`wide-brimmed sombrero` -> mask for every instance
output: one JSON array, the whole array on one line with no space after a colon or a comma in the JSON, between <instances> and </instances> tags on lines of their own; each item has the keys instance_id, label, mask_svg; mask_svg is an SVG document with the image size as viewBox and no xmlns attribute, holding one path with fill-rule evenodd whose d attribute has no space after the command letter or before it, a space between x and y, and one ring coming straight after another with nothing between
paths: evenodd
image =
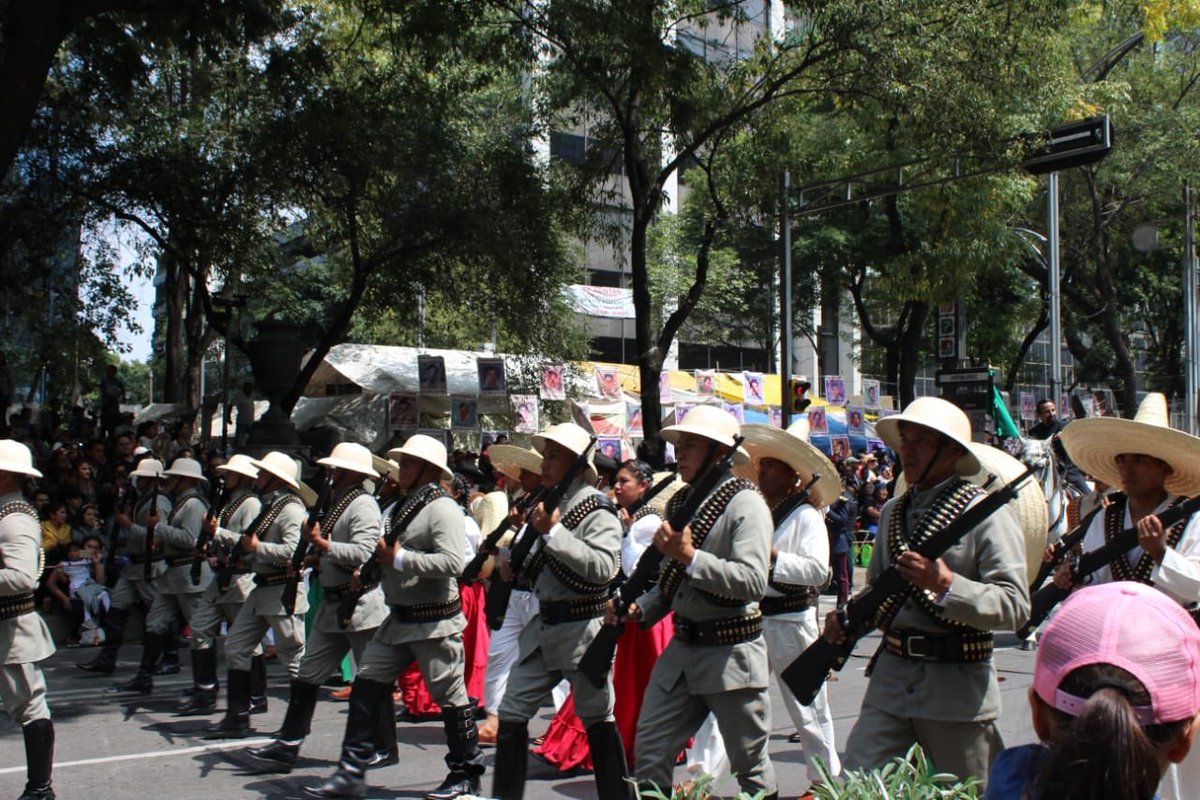
<instances>
[{"instance_id":1,"label":"wide-brimmed sombrero","mask_svg":"<svg viewBox=\"0 0 1200 800\"><path fill-rule=\"evenodd\" d=\"M825 455L807 441L809 426L805 418L792 423L786 431L762 423L746 423L741 428L741 434L746 438L743 446L750 456L749 464L735 466L734 471L737 476L757 482L760 463L765 458L772 458L788 464L799 476L803 483L808 483L816 474L820 476L810 491L809 500L814 507L823 508L836 501L841 492L841 479L835 466Z\"/></svg>"},{"instance_id":2,"label":"wide-brimmed sombrero","mask_svg":"<svg viewBox=\"0 0 1200 800\"><path fill-rule=\"evenodd\" d=\"M513 445L493 444L488 451L488 457L494 469L499 471L507 477L514 481L519 480L522 469L535 474L540 474L542 457L537 452Z\"/></svg>"},{"instance_id":3,"label":"wide-brimmed sombrero","mask_svg":"<svg viewBox=\"0 0 1200 800\"><path fill-rule=\"evenodd\" d=\"M649 501L647 505L652 508L661 516L665 517L667 504L675 495L687 485L677 474L668 471L654 473L651 487L656 486L670 476L674 475L675 479Z\"/></svg>"},{"instance_id":4,"label":"wide-brimmed sombrero","mask_svg":"<svg viewBox=\"0 0 1200 800\"><path fill-rule=\"evenodd\" d=\"M1200 438L1170 427L1166 399L1161 393L1150 393L1144 397L1133 420L1116 417L1096 417L1071 421L1058 436L1073 462L1085 473L1111 486L1120 488L1121 482L1116 457L1122 454L1143 454L1162 460L1172 467L1172 472L1164 481L1165 489L1172 494L1191 497L1200 494Z\"/></svg>"}]
</instances>

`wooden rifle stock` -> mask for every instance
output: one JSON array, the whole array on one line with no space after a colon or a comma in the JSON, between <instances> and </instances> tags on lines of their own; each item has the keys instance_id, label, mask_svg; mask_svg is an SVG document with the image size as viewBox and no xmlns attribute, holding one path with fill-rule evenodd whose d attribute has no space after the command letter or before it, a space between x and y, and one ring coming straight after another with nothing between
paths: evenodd
<instances>
[{"instance_id":1,"label":"wooden rifle stock","mask_svg":"<svg viewBox=\"0 0 1200 800\"><path fill-rule=\"evenodd\" d=\"M490 629L499 630L503 624L514 584L527 558L538 538L538 533L528 520L514 537L509 559L513 580L506 580L494 573L485 596L485 616ZM559 482L546 492L541 501L547 514L551 514L561 504L564 494L589 462L588 456L596 442L596 436L591 436L588 444L575 460Z\"/></svg>"},{"instance_id":2,"label":"wooden rifle stock","mask_svg":"<svg viewBox=\"0 0 1200 800\"><path fill-rule=\"evenodd\" d=\"M469 583L476 581L486 560L497 547L500 540L511 527L511 522L507 516L485 539L472 559L465 567L461 577L464 582ZM548 487L542 486L535 492L527 496L516 506L519 511L523 513L538 503L546 493Z\"/></svg>"},{"instance_id":3,"label":"wooden rifle stock","mask_svg":"<svg viewBox=\"0 0 1200 800\"><path fill-rule=\"evenodd\" d=\"M672 529L681 530L690 524L703 502L727 476L744 437L735 436L733 446L692 486L688 496L668 521ZM618 641L624 629L623 621L613 625L603 625L590 643L579 663L579 671L597 688L603 686L614 659ZM625 615L630 605L656 581L664 554L651 544L640 556L633 573L613 594L614 610L619 620Z\"/></svg>"},{"instance_id":4,"label":"wooden rifle stock","mask_svg":"<svg viewBox=\"0 0 1200 800\"><path fill-rule=\"evenodd\" d=\"M1138 541L1138 531L1136 525L1125 529L1102 546L1082 555L1072 571L1075 585L1137 545ZM1071 589L1063 589L1052 583L1039 589L1031 598L1031 609L1029 621L1022 631L1026 633L1043 623L1052 610L1071 593ZM1164 528L1168 528L1200 511L1200 497L1194 497L1157 515Z\"/></svg>"},{"instance_id":5,"label":"wooden rifle stock","mask_svg":"<svg viewBox=\"0 0 1200 800\"><path fill-rule=\"evenodd\" d=\"M781 673L781 677L804 706L811 704L831 671L843 668L858 641L874 629L877 612L889 596L903 588L907 582L894 566L890 566L864 591L849 601L839 615L846 641L839 645L820 636ZM1020 485L1034 474L1028 468L1013 480L968 508L956 519L913 550L926 558L937 559L964 536L1014 498Z\"/></svg>"},{"instance_id":6,"label":"wooden rifle stock","mask_svg":"<svg viewBox=\"0 0 1200 800\"><path fill-rule=\"evenodd\" d=\"M196 551L191 567L190 578L193 586L199 585L202 574L202 566L208 555L212 540L211 526L214 520L218 518L220 510L224 505L226 494L223 484L218 491L215 499L206 516L195 545Z\"/></svg>"},{"instance_id":7,"label":"wooden rifle stock","mask_svg":"<svg viewBox=\"0 0 1200 800\"><path fill-rule=\"evenodd\" d=\"M285 612L289 616L294 613L299 585L302 581L304 561L309 553L311 544L305 540L304 529L302 530L288 565L287 580L280 598ZM304 527L310 529L325 518L332 493L332 476L327 476L314 507L310 511Z\"/></svg>"}]
</instances>

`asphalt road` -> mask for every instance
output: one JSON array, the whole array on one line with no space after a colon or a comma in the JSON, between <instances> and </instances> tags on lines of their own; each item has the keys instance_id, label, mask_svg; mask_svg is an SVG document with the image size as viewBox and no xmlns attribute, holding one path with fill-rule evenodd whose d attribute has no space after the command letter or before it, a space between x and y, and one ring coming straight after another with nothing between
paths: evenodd
<instances>
[{"instance_id":1,"label":"asphalt road","mask_svg":"<svg viewBox=\"0 0 1200 800\"><path fill-rule=\"evenodd\" d=\"M302 797L301 786L324 779L335 767L345 722L346 704L323 700L317 707L312 735L306 740L297 769L287 776L254 774L250 761L238 751L267 739L263 736L239 742L206 742L197 735L211 719L172 717L182 689L191 683L188 673L156 679L155 693L146 697L106 693L113 680L79 672L73 663L93 657L94 649L62 649L43 664L49 685L49 699L57 730L55 787L60 799L186 798L200 800L247 796L285 798ZM399 723L400 764L369 773L371 798L418 797L439 784L445 774L444 740L440 722ZM1033 677L1034 653L1019 650L1012 635L997 636L996 661L1002 681L1003 702L1002 731L1008 745L1033 741L1025 695ZM866 682L862 672L879 639L872 637L859 644L854 658L828 687L840 751L843 747L857 714ZM809 785L798 746L786 741L793 729L773 686L772 697L775 708L770 749L783 795L797 795ZM564 774L531 759L527 798L591 798L595 793L590 773ZM0 717L0 798L19 796L24 783L24 753L20 729L6 717ZM280 665L271 664L270 712L254 718L256 728L265 734L280 726L286 706L287 680ZM115 678L124 679L134 673L141 647L125 646ZM550 717L550 709L530 727L532 736L541 732ZM724 794L735 794L736 784L728 778L719 787ZM484 795L490 789L492 750L488 749L489 774L484 775ZM689 777L682 766L676 772L677 781ZM822 598L826 608L832 599Z\"/></svg>"}]
</instances>

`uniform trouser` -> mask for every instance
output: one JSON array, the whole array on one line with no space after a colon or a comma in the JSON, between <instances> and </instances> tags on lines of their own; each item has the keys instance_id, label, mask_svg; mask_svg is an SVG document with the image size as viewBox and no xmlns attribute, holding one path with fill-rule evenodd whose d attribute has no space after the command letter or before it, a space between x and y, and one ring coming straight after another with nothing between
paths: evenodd
<instances>
[{"instance_id":1,"label":"uniform trouser","mask_svg":"<svg viewBox=\"0 0 1200 800\"><path fill-rule=\"evenodd\" d=\"M817 781L820 777L813 758L819 756L833 776L840 774L840 762L836 747L835 735L826 688L823 684L811 706L802 705L781 677L782 672L819 636L815 607L797 614L764 617L764 634L771 671L776 675L783 701L783 705L800 735L809 781Z\"/></svg>"},{"instance_id":2,"label":"uniform trouser","mask_svg":"<svg viewBox=\"0 0 1200 800\"><path fill-rule=\"evenodd\" d=\"M376 629L329 633L314 625L308 636L297 676L300 681L319 686L338 669L347 652L353 653L356 664L362 664L366 648L373 638Z\"/></svg>"},{"instance_id":3,"label":"uniform trouser","mask_svg":"<svg viewBox=\"0 0 1200 800\"><path fill-rule=\"evenodd\" d=\"M287 666L289 676L293 679L297 677L301 660L305 652L305 628L303 615L261 615L256 613L249 600L240 610L226 638L225 647L226 664L230 670L247 671L251 670L251 659L267 631L272 629L280 661Z\"/></svg>"},{"instance_id":4,"label":"uniform trouser","mask_svg":"<svg viewBox=\"0 0 1200 800\"><path fill-rule=\"evenodd\" d=\"M488 714L497 714L506 690L510 673L519 655L520 646L519 638L526 625L539 613L539 605L536 595L531 591L513 590L502 628L492 633L489 644L485 674L484 707Z\"/></svg>"},{"instance_id":5,"label":"uniform trouser","mask_svg":"<svg viewBox=\"0 0 1200 800\"><path fill-rule=\"evenodd\" d=\"M613 720L613 695L612 670L608 671L605 686L598 689L577 670L563 670L551 669L546 664L540 646L520 660L511 670L506 691L498 711L501 721L527 722L535 716L550 696L553 689L564 678L569 681L574 694L576 713L586 729L595 723Z\"/></svg>"},{"instance_id":6,"label":"uniform trouser","mask_svg":"<svg viewBox=\"0 0 1200 800\"><path fill-rule=\"evenodd\" d=\"M223 622L231 629L242 606L242 601L230 602L215 602L205 597L196 607L190 622L192 630L192 649L196 650L214 648Z\"/></svg>"},{"instance_id":7,"label":"uniform trouser","mask_svg":"<svg viewBox=\"0 0 1200 800\"><path fill-rule=\"evenodd\" d=\"M639 782L652 782L669 792L673 779L673 769L676 757L711 711L728 743L728 755L732 770L742 790L752 795L762 790L768 793L776 791L774 772L767 751L770 728L770 710L767 688L749 688L704 694L692 694L684 677L681 673L673 686L664 689L652 678L646 689L636 735L636 776Z\"/></svg>"},{"instance_id":8,"label":"uniform trouser","mask_svg":"<svg viewBox=\"0 0 1200 800\"><path fill-rule=\"evenodd\" d=\"M391 685L399 674L415 661L435 702L444 707L451 706L463 707L469 704L464 678L465 662L461 632L446 636L393 644L384 643L375 638L369 641L363 651L356 679Z\"/></svg>"},{"instance_id":9,"label":"uniform trouser","mask_svg":"<svg viewBox=\"0 0 1200 800\"><path fill-rule=\"evenodd\" d=\"M50 719L50 714L46 699L46 685L43 673L35 662L0 665L0 701L10 718L22 727L41 719Z\"/></svg>"},{"instance_id":10,"label":"uniform trouser","mask_svg":"<svg viewBox=\"0 0 1200 800\"><path fill-rule=\"evenodd\" d=\"M140 605L147 609L151 608L155 597L157 593L152 583L141 580L133 580L123 575L118 580L111 593L110 609L118 609L131 612L136 606ZM125 570L142 569L141 565L135 564L129 564Z\"/></svg>"},{"instance_id":11,"label":"uniform trouser","mask_svg":"<svg viewBox=\"0 0 1200 800\"><path fill-rule=\"evenodd\" d=\"M849 735L844 762L845 768L850 770L879 768L899 757L903 758L914 743L919 743L937 771L952 773L960 777L973 775L986 782L991 764L1004 746L994 720L972 721L952 721L906 718L893 715L877 707L864 703L857 721Z\"/></svg>"},{"instance_id":12,"label":"uniform trouser","mask_svg":"<svg viewBox=\"0 0 1200 800\"><path fill-rule=\"evenodd\" d=\"M166 637L175 631L177 619L181 617L190 623L197 609L205 602L202 593L177 593L158 592L147 616L146 632ZM193 631L193 649L206 649L212 646L212 638L204 634ZM201 641L195 642L198 637Z\"/></svg>"}]
</instances>

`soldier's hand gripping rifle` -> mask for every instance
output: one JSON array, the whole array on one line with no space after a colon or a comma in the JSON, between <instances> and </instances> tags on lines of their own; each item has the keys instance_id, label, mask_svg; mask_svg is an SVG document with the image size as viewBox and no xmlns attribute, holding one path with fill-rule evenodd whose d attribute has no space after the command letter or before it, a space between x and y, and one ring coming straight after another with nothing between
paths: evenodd
<instances>
[{"instance_id":1,"label":"soldier's hand gripping rifle","mask_svg":"<svg viewBox=\"0 0 1200 800\"><path fill-rule=\"evenodd\" d=\"M154 532L156 523L151 523L146 527L143 573L143 577L146 582L152 582L154 563L153 557L154 551ZM154 486L148 510L148 514L158 515L158 503L161 491L160 486L160 478L155 477Z\"/></svg>"},{"instance_id":2,"label":"soldier's hand gripping rifle","mask_svg":"<svg viewBox=\"0 0 1200 800\"><path fill-rule=\"evenodd\" d=\"M195 547L195 553L191 567L190 578L193 586L198 586L202 575L202 565L207 558L213 539L213 531L221 509L225 503L227 492L223 482L207 513L199 533Z\"/></svg>"},{"instance_id":3,"label":"soldier's hand gripping rifle","mask_svg":"<svg viewBox=\"0 0 1200 800\"><path fill-rule=\"evenodd\" d=\"M473 558L466 566L461 576L462 580L467 583L476 582L487 558L496 551L499 541L512 526L511 518L506 516L493 531L488 534ZM549 489L542 485L537 491L525 497L514 507L521 515L539 503Z\"/></svg>"},{"instance_id":4,"label":"soldier's hand gripping rifle","mask_svg":"<svg viewBox=\"0 0 1200 800\"><path fill-rule=\"evenodd\" d=\"M744 437L736 436L732 447L692 485L686 499L669 518L668 523L673 530L681 531L690 524L703 502L727 476ZM626 614L630 605L656 581L664 554L651 544L640 556L633 572L613 595L614 610L619 621ZM624 629L623 621L613 625L604 625L590 643L579 664L579 670L597 688L603 686L612 663L618 641ZM661 491L667 479L653 488Z\"/></svg>"},{"instance_id":5,"label":"soldier's hand gripping rifle","mask_svg":"<svg viewBox=\"0 0 1200 800\"><path fill-rule=\"evenodd\" d=\"M344 629L349 626L356 608L363 595L382 579L382 568L374 552L356 571L352 582L352 587L346 590L339 600L337 610L337 619L339 626ZM441 489L438 485L430 485L420 492L409 495L404 501L396 503L388 532L383 538L384 546L389 549L393 547L400 536L430 501L429 496Z\"/></svg>"},{"instance_id":6,"label":"soldier's hand gripping rifle","mask_svg":"<svg viewBox=\"0 0 1200 800\"><path fill-rule=\"evenodd\" d=\"M1118 556L1123 557L1126 552L1138 544L1138 530L1136 525L1125 529L1100 547L1082 555L1071 571L1076 585L1101 568L1109 564ZM1041 624L1055 607L1071 593L1071 589L1064 589L1052 583L1041 588L1032 595L1030 617L1024 631L1032 630ZM1171 507L1156 515L1165 529L1169 528L1200 511L1200 495L1175 506Z\"/></svg>"},{"instance_id":7,"label":"soldier's hand gripping rifle","mask_svg":"<svg viewBox=\"0 0 1200 800\"><path fill-rule=\"evenodd\" d=\"M846 640L841 644L832 643L822 635L794 660L780 675L802 704L811 704L832 670L841 670L852 653L856 643L874 629L878 610L892 594L903 589L907 582L894 565L885 569L869 588L850 600L838 614ZM913 550L928 559L937 559L972 530L1017 496L1020 485L1033 475L1032 469L1027 469L1013 480L968 508L955 520Z\"/></svg>"},{"instance_id":8,"label":"soldier's hand gripping rifle","mask_svg":"<svg viewBox=\"0 0 1200 800\"><path fill-rule=\"evenodd\" d=\"M224 593L230 588L237 565L246 555L241 536L227 554L218 558L216 581L219 592ZM257 531L270 514L271 508L270 504L263 502L259 513L249 526L242 531L242 535Z\"/></svg>"},{"instance_id":9,"label":"soldier's hand gripping rifle","mask_svg":"<svg viewBox=\"0 0 1200 800\"><path fill-rule=\"evenodd\" d=\"M1041 565L1029 588L1031 595L1039 590L1060 564L1064 562L1077 545L1083 541L1092 521L1105 507L1102 503L1082 519L1076 527L1064 534L1049 548L1050 552Z\"/></svg>"},{"instance_id":10,"label":"soldier's hand gripping rifle","mask_svg":"<svg viewBox=\"0 0 1200 800\"><path fill-rule=\"evenodd\" d=\"M294 613L299 586L303 579L304 562L308 555L312 546L305 538L304 530L310 530L319 522L323 521L328 511L333 486L332 475L327 475L317 500L309 514L287 566L287 580L280 598L285 612L289 616Z\"/></svg>"},{"instance_id":11,"label":"soldier's hand gripping rifle","mask_svg":"<svg viewBox=\"0 0 1200 800\"><path fill-rule=\"evenodd\" d=\"M505 580L501 575L494 573L485 597L485 617L491 630L499 630L503 625L514 583L519 578L520 570L540 535L528 519L514 538L509 556L511 580ZM566 492L589 462L589 455L596 442L596 437L592 436L586 446L567 470L562 479L551 487L544 495L541 503L547 515L552 515L561 503Z\"/></svg>"}]
</instances>

